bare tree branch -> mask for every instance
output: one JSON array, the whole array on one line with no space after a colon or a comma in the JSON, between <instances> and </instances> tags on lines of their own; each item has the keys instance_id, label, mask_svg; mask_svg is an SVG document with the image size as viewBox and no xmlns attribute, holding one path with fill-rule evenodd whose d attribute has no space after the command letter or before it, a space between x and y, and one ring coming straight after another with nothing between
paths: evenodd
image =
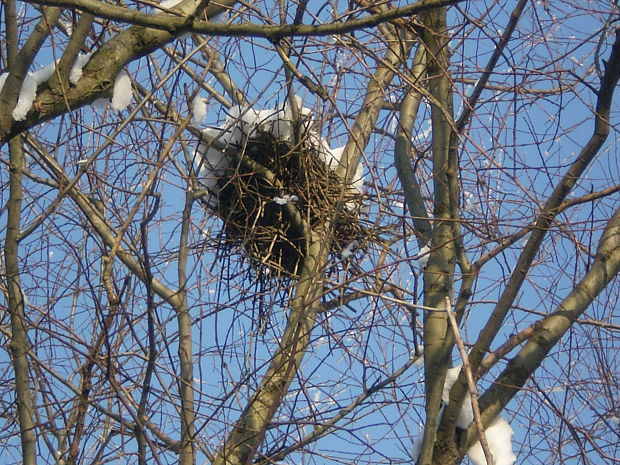
<instances>
[{"instance_id":1,"label":"bare tree branch","mask_svg":"<svg viewBox=\"0 0 620 465\"><path fill-rule=\"evenodd\" d=\"M445 297L451 298L454 268L456 259L453 241L450 205L451 190L449 180L449 171L455 168L449 164L449 155L454 124L452 117L452 90L449 75L450 62L447 35L446 8L440 8L423 14L424 28L421 35L428 63L427 73L429 81L430 93L434 99L431 104L433 167L433 183L434 219L429 260L424 272L424 306L443 309ZM433 461L433 447L438 424L438 418L449 354L445 346L449 328L446 312L424 312L424 345L426 408L426 421L423 444L418 461L419 465L430 465Z\"/></svg>"},{"instance_id":2,"label":"bare tree branch","mask_svg":"<svg viewBox=\"0 0 620 465\"><path fill-rule=\"evenodd\" d=\"M29 364L27 356L29 345L27 330L28 326L25 310L25 302L21 285L19 259L18 242L22 213L23 188L22 179L22 172L25 161L22 143L22 137L11 138L9 145L10 155L9 169L10 177L6 233L4 245L4 259L6 271L6 287L8 295L8 308L11 326L11 333L9 347L15 374L15 386L18 418L23 460L24 465L35 465L37 461L36 448L36 438L34 418L34 403L29 373Z\"/></svg>"},{"instance_id":3,"label":"bare tree branch","mask_svg":"<svg viewBox=\"0 0 620 465\"><path fill-rule=\"evenodd\" d=\"M429 242L432 228L423 199L419 183L417 181L411 165L412 146L411 141L413 126L418 112L418 108L423 94L412 87L406 94L400 106L400 119L395 144L395 165L405 194L405 198L416 229L419 233L418 242L421 249ZM423 47L418 47L414 60L411 79L420 86L426 66L426 55Z\"/></svg>"},{"instance_id":4,"label":"bare tree branch","mask_svg":"<svg viewBox=\"0 0 620 465\"><path fill-rule=\"evenodd\" d=\"M594 132L590 139L545 203L538 218L535 226L520 256L513 273L488 322L483 329L479 339L470 352L470 362L475 372L483 357L502 324L521 287L533 260L538 251L551 223L557 214L558 209L590 163L599 152L609 133L609 116L612 97L620 75L620 35L616 30L616 40L612 48L598 95L595 118Z\"/></svg>"},{"instance_id":5,"label":"bare tree branch","mask_svg":"<svg viewBox=\"0 0 620 465\"><path fill-rule=\"evenodd\" d=\"M527 343L511 361L494 383L480 398L483 422L487 426L514 396L539 366L549 352L567 332L577 319L582 315L608 283L615 279L620 271L620 207L607 224L599 243L595 260L588 272L550 316L546 318L529 338ZM466 448L476 441L476 435L470 426L467 433Z\"/></svg>"},{"instance_id":6,"label":"bare tree branch","mask_svg":"<svg viewBox=\"0 0 620 465\"><path fill-rule=\"evenodd\" d=\"M193 32L218 36L226 36L261 37L276 41L284 37L301 36L322 36L334 34L342 34L381 24L397 18L402 18L435 8L459 3L464 0L419 0L413 4L397 8L388 9L382 12L363 18L353 19L338 23L327 24L316 26L296 24L286 24L277 26L250 24L235 24L225 25L197 20L193 16L185 17L179 14L190 12L184 5L180 5L173 11L180 16L169 14L148 14L101 2L97 0L30 0L30 2L51 6L79 9L100 17L173 33Z\"/></svg>"}]
</instances>

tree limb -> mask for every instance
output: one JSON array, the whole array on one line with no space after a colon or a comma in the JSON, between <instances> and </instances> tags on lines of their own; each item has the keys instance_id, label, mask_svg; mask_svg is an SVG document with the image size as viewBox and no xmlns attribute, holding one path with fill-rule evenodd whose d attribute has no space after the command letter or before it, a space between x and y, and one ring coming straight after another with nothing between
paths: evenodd
<instances>
[{"instance_id":1,"label":"tree limb","mask_svg":"<svg viewBox=\"0 0 620 465\"><path fill-rule=\"evenodd\" d=\"M93 55L84 68L82 76L76 86L65 89L47 87L42 89L24 121L15 122L12 118L9 109L14 107L17 96L14 101L4 99L6 88L0 95L0 108L5 109L0 114L0 144L12 136L57 116L91 103L97 99L109 95L113 88L115 79L119 71L128 63L146 55L175 39L178 34L137 26L132 26L118 34L107 42ZM211 18L223 12L226 6L233 5L238 0L220 0L220 2L206 8L206 15ZM5 87L10 86L13 73L10 74ZM193 0L191 4L202 4L197 0Z\"/></svg>"},{"instance_id":2,"label":"tree limb","mask_svg":"<svg viewBox=\"0 0 620 465\"><path fill-rule=\"evenodd\" d=\"M430 241L432 227L428 215L422 196L421 189L411 165L411 153L412 145L411 140L413 127L417 114L422 95L416 88L412 87L407 92L400 105L399 120L395 144L395 165L404 193L409 212L412 217L415 230L419 233L418 242L420 250ZM418 83L422 80L426 65L426 55L423 47L419 45L414 59L411 80Z\"/></svg>"},{"instance_id":3,"label":"tree limb","mask_svg":"<svg viewBox=\"0 0 620 465\"><path fill-rule=\"evenodd\" d=\"M590 269L552 314L545 318L525 345L480 399L483 423L487 425L498 415L540 365L550 351L603 290L620 273L620 207L608 223L599 242L595 260ZM467 432L466 447L470 447L477 439L471 426Z\"/></svg>"},{"instance_id":4,"label":"tree limb","mask_svg":"<svg viewBox=\"0 0 620 465\"><path fill-rule=\"evenodd\" d=\"M19 248L18 244L22 210L23 191L22 178L22 172L25 161L21 135L10 140L9 145L10 158L9 165L9 196L7 206L7 216L6 233L4 247L4 259L6 271L6 285L8 293L8 310L11 326L11 333L9 345L15 376L15 388L18 420L20 431L23 465L36 465L36 443L33 394L30 386L29 365L27 355L29 348L25 308L25 301L21 285L20 270Z\"/></svg>"},{"instance_id":5,"label":"tree limb","mask_svg":"<svg viewBox=\"0 0 620 465\"><path fill-rule=\"evenodd\" d=\"M620 34L617 28L615 42L612 48L598 95L595 118L594 131L591 137L578 156L547 200L539 216L528 240L518 260L514 270L490 318L481 332L478 340L470 352L470 362L475 372L502 324L526 277L536 254L553 220L556 216L563 202L590 163L596 156L606 140L610 130L609 115L614 90L620 77Z\"/></svg>"},{"instance_id":6,"label":"tree limb","mask_svg":"<svg viewBox=\"0 0 620 465\"><path fill-rule=\"evenodd\" d=\"M456 256L453 241L450 201L451 191L448 173L450 169L449 158L454 122L452 118L452 91L449 69L450 64L447 29L446 8L442 8L423 13L424 26L421 35L428 59L427 75L429 80L430 92L433 97L431 103L434 221L431 241L429 261L424 271L424 306L443 309L445 298L451 296ZM438 424L438 418L444 383L450 354L446 349L446 339L449 328L446 312L424 311L424 345L426 408L426 422L422 447L418 461L419 465L430 465L433 461L433 447Z\"/></svg>"},{"instance_id":7,"label":"tree limb","mask_svg":"<svg viewBox=\"0 0 620 465\"><path fill-rule=\"evenodd\" d=\"M392 20L409 16L438 7L456 4L465 0L419 0L412 4L397 8L387 9L379 13L356 19L320 25L304 25L298 24L266 25L246 23L242 24L221 24L198 20L179 15L187 10L181 11L180 4L169 14L165 13L149 14L95 0L27 0L32 3L67 8L77 9L88 12L98 17L114 20L162 31L172 34L192 32L214 36L237 37L260 37L275 41L286 37L301 36L325 36L335 34L342 34L379 25ZM218 4L227 4L221 0Z\"/></svg>"}]
</instances>

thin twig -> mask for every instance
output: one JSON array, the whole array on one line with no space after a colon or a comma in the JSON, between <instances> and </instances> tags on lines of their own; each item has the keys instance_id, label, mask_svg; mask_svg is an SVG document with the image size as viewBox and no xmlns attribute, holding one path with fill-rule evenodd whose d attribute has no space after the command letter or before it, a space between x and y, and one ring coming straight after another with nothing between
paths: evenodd
<instances>
[{"instance_id":1,"label":"thin twig","mask_svg":"<svg viewBox=\"0 0 620 465\"><path fill-rule=\"evenodd\" d=\"M478 402L478 397L477 390L466 350L462 339L460 335L458 326L454 312L452 312L450 298L445 296L445 309L455 340L457 346L462 359L463 366L470 394L472 410L473 410L474 420L480 434L479 440L484 453L487 465L493 465L494 461L486 437L484 428L482 422Z\"/></svg>"}]
</instances>

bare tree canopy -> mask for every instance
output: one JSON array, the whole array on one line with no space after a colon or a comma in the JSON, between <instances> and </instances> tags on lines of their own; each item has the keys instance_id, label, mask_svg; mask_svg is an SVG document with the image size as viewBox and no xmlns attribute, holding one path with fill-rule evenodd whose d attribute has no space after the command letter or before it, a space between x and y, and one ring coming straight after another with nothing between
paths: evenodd
<instances>
[{"instance_id":1,"label":"bare tree canopy","mask_svg":"<svg viewBox=\"0 0 620 465\"><path fill-rule=\"evenodd\" d=\"M615 2L538 0L294 1L179 0L110 2L98 0L4 0L0 5L0 234L2 238L0 324L0 463L29 465L178 464L182 465L359 464L479 465L620 463L620 208L619 105L616 97L620 68L620 11Z\"/></svg>"}]
</instances>

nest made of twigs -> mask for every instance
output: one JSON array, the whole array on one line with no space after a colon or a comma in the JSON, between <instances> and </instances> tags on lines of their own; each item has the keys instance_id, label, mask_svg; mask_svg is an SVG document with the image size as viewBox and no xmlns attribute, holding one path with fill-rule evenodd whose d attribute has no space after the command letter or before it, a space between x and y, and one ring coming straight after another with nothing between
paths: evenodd
<instances>
[{"instance_id":1,"label":"nest made of twigs","mask_svg":"<svg viewBox=\"0 0 620 465\"><path fill-rule=\"evenodd\" d=\"M224 246L231 248L242 245L252 264L273 277L297 277L305 260L308 229L335 220L331 252L338 252L360 235L361 229L358 218L356 195L350 189L345 189L344 198L346 204L334 218L336 204L343 191L343 183L333 170L325 164L325 155L320 153L320 145L311 141L307 133L295 144L277 138L269 132L256 131L245 141L242 147L224 149L227 166L222 172L206 204L208 208L223 220Z\"/></svg>"}]
</instances>

